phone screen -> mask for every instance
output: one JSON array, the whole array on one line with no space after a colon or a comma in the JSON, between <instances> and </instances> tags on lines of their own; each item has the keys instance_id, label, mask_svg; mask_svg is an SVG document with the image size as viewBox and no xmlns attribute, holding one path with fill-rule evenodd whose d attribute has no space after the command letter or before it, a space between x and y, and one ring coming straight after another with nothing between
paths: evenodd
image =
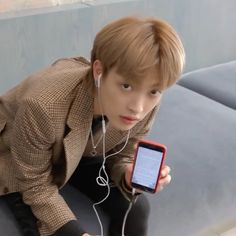
<instances>
[{"instance_id":1,"label":"phone screen","mask_svg":"<svg viewBox=\"0 0 236 236\"><path fill-rule=\"evenodd\" d=\"M156 188L160 170L162 164L163 156L163 152L161 149L159 150L155 148L149 148L141 146L140 145L137 151L135 164L132 177L131 182L134 187L140 188L145 191L147 191L154 192Z\"/></svg>"}]
</instances>

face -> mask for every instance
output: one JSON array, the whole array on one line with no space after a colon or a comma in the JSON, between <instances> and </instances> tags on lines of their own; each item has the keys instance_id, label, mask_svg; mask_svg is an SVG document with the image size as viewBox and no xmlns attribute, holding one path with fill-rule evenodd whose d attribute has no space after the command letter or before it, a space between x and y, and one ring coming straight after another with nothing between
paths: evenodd
<instances>
[{"instance_id":1,"label":"face","mask_svg":"<svg viewBox=\"0 0 236 236\"><path fill-rule=\"evenodd\" d=\"M128 80L124 78L115 71L115 69L112 69L105 78L101 77L100 87L96 88L95 97L94 111L95 115L98 114L104 114L108 118L110 125L119 130L129 130L146 116L159 102L161 98L161 94L157 84L156 75L152 70L138 83L133 82Z\"/></svg>"}]
</instances>

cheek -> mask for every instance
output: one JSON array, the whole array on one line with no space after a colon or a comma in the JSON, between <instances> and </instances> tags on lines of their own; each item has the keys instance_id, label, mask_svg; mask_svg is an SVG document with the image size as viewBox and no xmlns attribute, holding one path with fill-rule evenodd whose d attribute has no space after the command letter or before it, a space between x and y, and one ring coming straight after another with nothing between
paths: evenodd
<instances>
[{"instance_id":1,"label":"cheek","mask_svg":"<svg viewBox=\"0 0 236 236\"><path fill-rule=\"evenodd\" d=\"M149 113L150 111L154 109L154 107L158 105L160 101L160 99L154 101L152 100L147 102L145 108L145 115Z\"/></svg>"},{"instance_id":2,"label":"cheek","mask_svg":"<svg viewBox=\"0 0 236 236\"><path fill-rule=\"evenodd\" d=\"M107 103L112 103L118 101L119 101L119 97L120 97L116 90L112 89L107 89L104 93L104 99L105 99Z\"/></svg>"},{"instance_id":3,"label":"cheek","mask_svg":"<svg viewBox=\"0 0 236 236\"><path fill-rule=\"evenodd\" d=\"M112 109L117 109L120 105L122 102L122 97L117 91L117 90L110 88L105 88L101 90L101 94L103 103L104 109L108 110Z\"/></svg>"}]
</instances>

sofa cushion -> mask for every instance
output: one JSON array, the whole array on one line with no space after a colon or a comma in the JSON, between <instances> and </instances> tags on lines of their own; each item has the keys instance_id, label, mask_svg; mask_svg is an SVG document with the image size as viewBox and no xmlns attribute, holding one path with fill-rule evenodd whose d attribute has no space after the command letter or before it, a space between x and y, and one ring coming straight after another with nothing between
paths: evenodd
<instances>
[{"instance_id":1,"label":"sofa cushion","mask_svg":"<svg viewBox=\"0 0 236 236\"><path fill-rule=\"evenodd\" d=\"M204 68L184 74L182 78L179 82L180 85L190 89L210 98L215 100L232 108L236 110L236 61L232 61L227 63L226 63Z\"/></svg>"},{"instance_id":2,"label":"sofa cushion","mask_svg":"<svg viewBox=\"0 0 236 236\"><path fill-rule=\"evenodd\" d=\"M236 219L236 207L235 203L236 189L235 181L236 177L236 137L235 133L236 121L236 111L215 101L183 87L177 85L168 90L164 95L158 116L155 121L153 128L148 138L163 143L167 146L167 154L166 163L170 165L171 169L172 180L169 186L164 189L160 194L154 195L148 195L151 202L151 211L149 235L173 236L174 235L193 235L213 225L217 225L228 220Z\"/></svg>"}]
</instances>

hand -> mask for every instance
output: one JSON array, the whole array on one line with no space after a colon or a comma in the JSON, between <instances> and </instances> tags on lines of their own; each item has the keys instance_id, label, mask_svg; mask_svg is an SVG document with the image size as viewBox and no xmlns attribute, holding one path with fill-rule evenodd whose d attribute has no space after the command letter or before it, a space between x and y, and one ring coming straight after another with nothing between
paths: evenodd
<instances>
[{"instance_id":1,"label":"hand","mask_svg":"<svg viewBox=\"0 0 236 236\"><path fill-rule=\"evenodd\" d=\"M171 179L170 172L171 170L169 166L165 165L164 165L161 170L161 173L157 189L157 192L159 192L163 190L164 186L168 185L170 183ZM134 163L130 163L126 165L125 180L128 187L132 188L130 181L132 172L133 164ZM139 190L138 190L135 191L141 193L143 192Z\"/></svg>"},{"instance_id":2,"label":"hand","mask_svg":"<svg viewBox=\"0 0 236 236\"><path fill-rule=\"evenodd\" d=\"M171 170L169 166L166 165L162 167L161 172L160 178L158 183L157 192L159 192L163 190L164 186L168 185L171 181L171 177L170 172Z\"/></svg>"}]
</instances>

